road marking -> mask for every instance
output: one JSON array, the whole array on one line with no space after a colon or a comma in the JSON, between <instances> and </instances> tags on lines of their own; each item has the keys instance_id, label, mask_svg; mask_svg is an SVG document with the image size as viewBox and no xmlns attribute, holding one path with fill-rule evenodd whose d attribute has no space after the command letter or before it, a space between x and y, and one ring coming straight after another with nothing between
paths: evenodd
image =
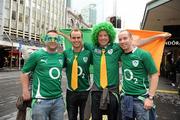
<instances>
[{"instance_id":1,"label":"road marking","mask_svg":"<svg viewBox=\"0 0 180 120\"><path fill-rule=\"evenodd\" d=\"M164 93L177 94L178 94L178 91L174 90L156 90L157 92Z\"/></svg>"}]
</instances>

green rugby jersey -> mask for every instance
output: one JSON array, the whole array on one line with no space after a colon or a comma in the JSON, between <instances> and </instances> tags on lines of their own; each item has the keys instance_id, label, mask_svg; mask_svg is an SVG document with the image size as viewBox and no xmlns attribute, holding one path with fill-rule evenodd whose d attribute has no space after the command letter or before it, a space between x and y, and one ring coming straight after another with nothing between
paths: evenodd
<instances>
[{"instance_id":1,"label":"green rugby jersey","mask_svg":"<svg viewBox=\"0 0 180 120\"><path fill-rule=\"evenodd\" d=\"M122 54L121 58L122 64L122 73L123 77L122 86L122 90L125 94L134 95L144 95L148 93L149 86L149 82L148 75L150 75L156 73L157 73L157 69L153 60L149 52L143 50L136 47L133 51L132 53L126 53Z\"/></svg>"},{"instance_id":2,"label":"green rugby jersey","mask_svg":"<svg viewBox=\"0 0 180 120\"><path fill-rule=\"evenodd\" d=\"M106 64L107 70L108 84L107 88L116 87L120 86L119 85L119 63L120 57L122 53L122 49L118 46L120 45L116 43L114 43L107 45L105 48ZM85 44L85 48L91 50L91 51L93 55L93 67L94 73L93 71L94 75L93 78L96 85L99 90L102 89L100 85L100 66L102 51L101 53L102 49L103 48L96 46L93 47L87 44Z\"/></svg>"},{"instance_id":3,"label":"green rugby jersey","mask_svg":"<svg viewBox=\"0 0 180 120\"><path fill-rule=\"evenodd\" d=\"M62 93L61 84L62 73L62 69L64 62L64 58L63 54L55 53L48 53L45 49L41 49L32 53L29 58L26 62L22 69L23 74L24 73L28 73L31 71L33 71L33 79L32 94L32 98L33 98L52 99L60 97Z\"/></svg>"},{"instance_id":4,"label":"green rugby jersey","mask_svg":"<svg viewBox=\"0 0 180 120\"><path fill-rule=\"evenodd\" d=\"M92 56L90 51L83 48L81 51L81 52L76 53L72 50L74 49L69 49L64 51L65 62L64 67L66 67L66 73L68 85L67 84L67 89L73 91L72 87L71 86L71 78L72 68L74 57L75 55L79 56L77 57L78 67L78 88L74 91L86 91L90 90L90 73L89 68L92 60Z\"/></svg>"}]
</instances>

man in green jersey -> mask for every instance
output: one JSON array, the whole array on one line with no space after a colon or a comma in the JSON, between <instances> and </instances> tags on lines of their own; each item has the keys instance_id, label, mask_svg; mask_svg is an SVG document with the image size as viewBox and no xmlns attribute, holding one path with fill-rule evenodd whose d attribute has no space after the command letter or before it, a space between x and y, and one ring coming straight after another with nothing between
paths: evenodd
<instances>
[{"instance_id":1,"label":"man in green jersey","mask_svg":"<svg viewBox=\"0 0 180 120\"><path fill-rule=\"evenodd\" d=\"M79 109L80 120L84 120L84 110L86 101L89 93L90 87L90 74L89 69L91 62L91 58L92 58L90 50L84 49L82 41L83 36L82 32L78 29L72 29L70 33L70 40L72 44L72 48L68 49L64 51L65 62L67 81L67 91L66 96L67 108L68 116L69 120L77 120L78 110ZM73 65L75 58L77 61L77 76L73 76L73 73L71 73L76 71L73 71ZM71 82L75 82L72 77L76 77L77 79L77 85L75 88L71 85L74 84Z\"/></svg>"},{"instance_id":2,"label":"man in green jersey","mask_svg":"<svg viewBox=\"0 0 180 120\"><path fill-rule=\"evenodd\" d=\"M26 62L22 69L21 77L22 85L22 94L23 98L25 101L31 99L29 89L28 91L29 79L28 75L31 71L33 73L32 76L33 80L32 87L32 119L35 120L45 120L49 119L54 120L63 120L64 112L64 104L62 96L61 82L62 74L62 70L64 61L64 57L63 54L61 54L57 53L57 49L62 40L62 37L58 36L57 32L54 30L50 30L44 38L46 47L43 49L38 50L32 53Z\"/></svg>"},{"instance_id":3,"label":"man in green jersey","mask_svg":"<svg viewBox=\"0 0 180 120\"><path fill-rule=\"evenodd\" d=\"M118 63L120 56L122 53L122 51L118 44L112 43L114 42L116 33L112 25L112 24L105 22L98 24L93 27L92 38L94 45L91 49L89 46L85 46L90 49L93 55L93 68L94 72L93 76L94 84L91 91L92 99L92 111L91 109L92 115L92 119L95 120L102 120L102 115L105 114L108 116L108 120L115 120L117 119L118 107L118 102L119 72L119 63ZM103 68L104 65L107 68ZM105 60L103 60L104 58L105 55ZM105 62L105 63L102 62L106 61ZM103 65L100 64L105 64Z\"/></svg>"},{"instance_id":4,"label":"man in green jersey","mask_svg":"<svg viewBox=\"0 0 180 120\"><path fill-rule=\"evenodd\" d=\"M125 120L130 120L135 118L138 120L155 120L151 118L150 117L150 109L152 109L153 105L153 100L158 83L158 72L154 62L149 52L143 50L133 45L132 46L133 37L132 39L132 34L126 30L124 30L120 32L118 36L120 45L124 52L121 56L122 66L122 73L123 77L122 86L122 96L121 103L122 119Z\"/></svg>"}]
</instances>

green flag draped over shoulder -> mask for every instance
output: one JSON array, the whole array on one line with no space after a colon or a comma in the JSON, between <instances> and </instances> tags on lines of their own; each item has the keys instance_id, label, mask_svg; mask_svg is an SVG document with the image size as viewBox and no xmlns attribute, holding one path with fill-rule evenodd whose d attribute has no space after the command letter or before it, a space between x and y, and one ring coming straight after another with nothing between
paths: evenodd
<instances>
[{"instance_id":1,"label":"green flag draped over shoulder","mask_svg":"<svg viewBox=\"0 0 180 120\"><path fill-rule=\"evenodd\" d=\"M83 40L82 38L83 42L84 43L89 43L93 44L91 38L92 30L90 29L79 29L82 31L83 35ZM64 41L65 45L65 49L71 48L72 46L71 42L68 41L70 40L66 40ZM71 31L71 29L62 29L58 30L60 31L69 36L69 35Z\"/></svg>"},{"instance_id":2,"label":"green flag draped over shoulder","mask_svg":"<svg viewBox=\"0 0 180 120\"><path fill-rule=\"evenodd\" d=\"M81 30L83 34L83 39L82 37L83 43L88 43L93 44L92 39L91 41L92 36L91 38L92 33L92 29L79 29ZM65 38L64 42L65 44L65 49L73 48L72 47L72 45L70 41ZM65 34L69 36L71 31L71 29L59 29L59 31L64 33ZM91 65L90 69L90 73L93 73L93 68Z\"/></svg>"}]
</instances>

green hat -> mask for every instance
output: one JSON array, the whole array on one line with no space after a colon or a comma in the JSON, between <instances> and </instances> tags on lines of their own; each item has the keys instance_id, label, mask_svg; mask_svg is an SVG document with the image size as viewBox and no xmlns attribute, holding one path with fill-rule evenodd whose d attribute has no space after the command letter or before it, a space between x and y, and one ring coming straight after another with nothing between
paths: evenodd
<instances>
[{"instance_id":1,"label":"green hat","mask_svg":"<svg viewBox=\"0 0 180 120\"><path fill-rule=\"evenodd\" d=\"M103 22L101 23L100 23L94 26L92 32L92 40L95 45L96 45L100 44L98 42L98 36L99 32L104 31L106 31L109 37L109 39L110 41L108 42L113 43L114 41L116 36L116 32L113 26L110 22Z\"/></svg>"}]
</instances>

